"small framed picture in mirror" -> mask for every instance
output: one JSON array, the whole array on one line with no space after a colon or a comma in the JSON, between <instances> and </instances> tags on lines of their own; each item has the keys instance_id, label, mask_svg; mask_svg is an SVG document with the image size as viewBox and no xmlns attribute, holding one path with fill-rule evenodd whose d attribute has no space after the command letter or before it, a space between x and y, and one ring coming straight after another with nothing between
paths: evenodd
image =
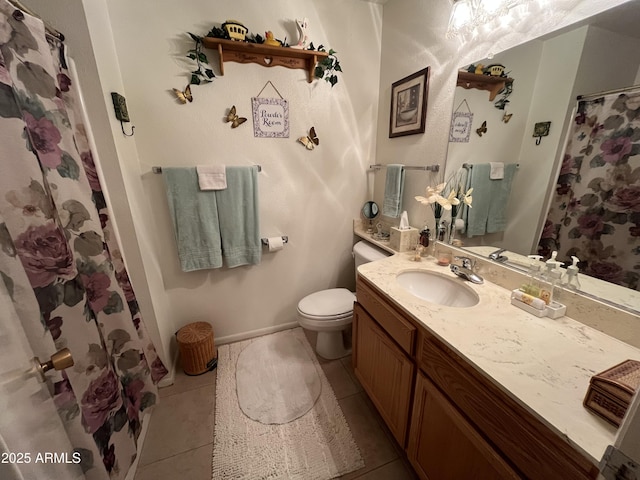
<instances>
[{"instance_id":1,"label":"small framed picture in mirror","mask_svg":"<svg viewBox=\"0 0 640 480\"><path fill-rule=\"evenodd\" d=\"M389 134L389 138L420 133L424 133L427 107L427 97L430 66L392 84Z\"/></svg>"}]
</instances>

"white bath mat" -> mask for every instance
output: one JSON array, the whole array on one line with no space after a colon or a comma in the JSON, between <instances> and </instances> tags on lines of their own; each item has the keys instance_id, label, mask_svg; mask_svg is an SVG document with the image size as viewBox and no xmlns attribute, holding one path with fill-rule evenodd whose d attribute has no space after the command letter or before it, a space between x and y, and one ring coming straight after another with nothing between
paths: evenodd
<instances>
[{"instance_id":1,"label":"white bath mat","mask_svg":"<svg viewBox=\"0 0 640 480\"><path fill-rule=\"evenodd\" d=\"M364 463L334 394L301 328L296 328L264 337L218 347L218 361L213 459L213 479L274 479L327 480L364 467ZM297 347L284 347L288 341L293 345L301 345L307 353L307 359L298 355L290 358L292 362L311 362L320 380L321 392L311 409L297 419L283 424L264 424L247 417L240 408L236 387L236 365L243 350L251 344L270 337L266 344L277 345L282 352L293 352ZM263 358L254 354L255 369L262 368ZM244 362L249 361L248 357L242 359L243 369L251 367ZM297 369L304 371L305 367Z\"/></svg>"},{"instance_id":2,"label":"white bath mat","mask_svg":"<svg viewBox=\"0 0 640 480\"><path fill-rule=\"evenodd\" d=\"M254 420L264 424L283 424L295 420L308 412L314 405L321 392L321 380L314 364L303 343L290 335L267 335L249 344L240 354L236 363L236 388L239 406L245 415Z\"/></svg>"}]
</instances>

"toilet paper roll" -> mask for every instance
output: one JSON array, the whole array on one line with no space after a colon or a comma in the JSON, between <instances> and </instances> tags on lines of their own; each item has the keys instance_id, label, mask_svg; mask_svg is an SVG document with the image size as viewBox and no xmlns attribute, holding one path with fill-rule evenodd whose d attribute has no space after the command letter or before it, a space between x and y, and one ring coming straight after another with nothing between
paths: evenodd
<instances>
[{"instance_id":1,"label":"toilet paper roll","mask_svg":"<svg viewBox=\"0 0 640 480\"><path fill-rule=\"evenodd\" d=\"M455 222L455 229L457 230L461 230L464 228L465 224L463 219L456 219Z\"/></svg>"},{"instance_id":2,"label":"toilet paper roll","mask_svg":"<svg viewBox=\"0 0 640 480\"><path fill-rule=\"evenodd\" d=\"M284 245L283 238L280 236L276 237L269 237L267 241L268 241L268 251L271 252L275 251L282 250Z\"/></svg>"}]
</instances>

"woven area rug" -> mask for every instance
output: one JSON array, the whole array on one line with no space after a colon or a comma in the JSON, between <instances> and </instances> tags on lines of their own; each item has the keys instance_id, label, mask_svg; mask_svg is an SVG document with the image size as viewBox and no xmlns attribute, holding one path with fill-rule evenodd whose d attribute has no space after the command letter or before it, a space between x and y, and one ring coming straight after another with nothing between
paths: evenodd
<instances>
[{"instance_id":1,"label":"woven area rug","mask_svg":"<svg viewBox=\"0 0 640 480\"><path fill-rule=\"evenodd\" d=\"M328 480L361 468L365 465L330 385L315 356L301 328L271 334L280 346L289 341L296 345L301 344L308 354L308 358L291 360L311 362L320 379L321 392L311 409L300 417L285 424L263 424L248 417L243 413L238 401L236 379L236 365L241 352L252 343L268 337L261 337L219 347L218 354L213 455L213 479L275 479ZM261 358L255 358L256 368L264 368ZM256 389L261 388L258 381ZM292 351L285 348L284 352Z\"/></svg>"}]
</instances>

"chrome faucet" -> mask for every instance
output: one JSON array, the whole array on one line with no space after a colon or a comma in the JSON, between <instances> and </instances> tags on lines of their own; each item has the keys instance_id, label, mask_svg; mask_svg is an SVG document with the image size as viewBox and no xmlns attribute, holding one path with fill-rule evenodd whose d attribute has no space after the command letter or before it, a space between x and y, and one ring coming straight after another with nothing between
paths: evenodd
<instances>
[{"instance_id":1,"label":"chrome faucet","mask_svg":"<svg viewBox=\"0 0 640 480\"><path fill-rule=\"evenodd\" d=\"M454 259L456 260L460 260L462 263L462 267L473 271L475 267L475 261L472 261L469 257L463 256L455 256Z\"/></svg>"},{"instance_id":2,"label":"chrome faucet","mask_svg":"<svg viewBox=\"0 0 640 480\"><path fill-rule=\"evenodd\" d=\"M451 264L450 267L451 271L456 275L467 280L477 284L483 284L483 278L479 275L473 271L475 264L470 258L466 257L461 257L457 256L453 259L462 261L462 265Z\"/></svg>"},{"instance_id":3,"label":"chrome faucet","mask_svg":"<svg viewBox=\"0 0 640 480\"><path fill-rule=\"evenodd\" d=\"M502 255L502 253L506 251L506 249L500 249L496 251L495 251L488 255L489 259L499 262L504 262L508 260L507 256Z\"/></svg>"}]
</instances>

